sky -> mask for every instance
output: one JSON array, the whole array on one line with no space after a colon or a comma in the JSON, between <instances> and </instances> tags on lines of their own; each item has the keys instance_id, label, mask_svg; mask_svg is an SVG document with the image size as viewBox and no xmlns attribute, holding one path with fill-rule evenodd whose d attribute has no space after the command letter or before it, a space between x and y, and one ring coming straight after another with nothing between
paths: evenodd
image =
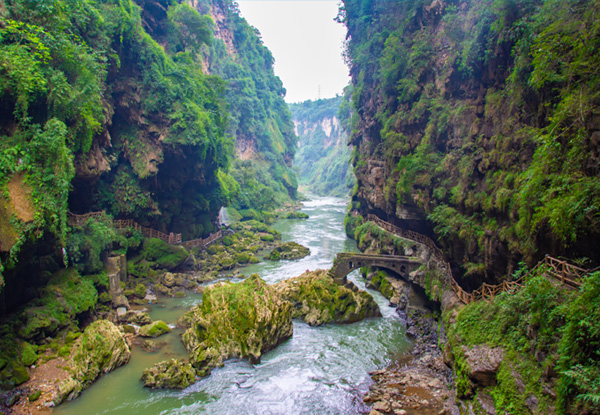
<instances>
[{"instance_id":1,"label":"sky","mask_svg":"<svg viewBox=\"0 0 600 415\"><path fill-rule=\"evenodd\" d=\"M343 43L346 33L345 25L333 21L338 12L339 0L238 0L239 8L243 17L261 33L264 44L269 48L275 59L274 73L280 77L287 92L285 101L289 103L301 102L309 99L330 98L342 93L344 88L349 82L348 69L342 59Z\"/></svg>"}]
</instances>

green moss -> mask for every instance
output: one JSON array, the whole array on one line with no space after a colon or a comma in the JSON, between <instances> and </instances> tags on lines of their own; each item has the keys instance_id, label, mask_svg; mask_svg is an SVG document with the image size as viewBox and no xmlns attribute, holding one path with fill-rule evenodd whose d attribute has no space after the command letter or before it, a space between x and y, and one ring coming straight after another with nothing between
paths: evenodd
<instances>
[{"instance_id":1,"label":"green moss","mask_svg":"<svg viewBox=\"0 0 600 415\"><path fill-rule=\"evenodd\" d=\"M246 264L250 262L251 254L247 252L241 252L237 254L236 254L234 259L237 263L242 264Z\"/></svg>"},{"instance_id":2,"label":"green moss","mask_svg":"<svg viewBox=\"0 0 600 415\"><path fill-rule=\"evenodd\" d=\"M143 247L141 251L138 255L128 262L128 273L133 276L146 278L156 274L156 270L172 270L184 262L190 254L183 247L171 245L157 238L144 239Z\"/></svg>"},{"instance_id":3,"label":"green moss","mask_svg":"<svg viewBox=\"0 0 600 415\"><path fill-rule=\"evenodd\" d=\"M38 357L36 353L37 347L30 344L30 343L25 342L22 344L21 359L22 363L26 366L30 366L32 365L37 361Z\"/></svg>"},{"instance_id":4,"label":"green moss","mask_svg":"<svg viewBox=\"0 0 600 415\"><path fill-rule=\"evenodd\" d=\"M22 384L29 380L30 378L29 372L28 372L26 367L22 366L16 366L12 369L11 378L12 382L17 386Z\"/></svg>"},{"instance_id":5,"label":"green moss","mask_svg":"<svg viewBox=\"0 0 600 415\"><path fill-rule=\"evenodd\" d=\"M310 250L307 248L295 242L288 242L280 245L273 249L269 255L269 260L278 260L299 259L304 257L310 255Z\"/></svg>"},{"instance_id":6,"label":"green moss","mask_svg":"<svg viewBox=\"0 0 600 415\"><path fill-rule=\"evenodd\" d=\"M144 284L142 283L138 283L133 291L133 295L141 299L145 297L146 295L146 288Z\"/></svg>"},{"instance_id":7,"label":"green moss","mask_svg":"<svg viewBox=\"0 0 600 415\"><path fill-rule=\"evenodd\" d=\"M395 294L395 291L392 285L388 280L388 274L384 271L378 271L373 274L372 275L368 286L378 291L385 297L390 300Z\"/></svg>"},{"instance_id":8,"label":"green moss","mask_svg":"<svg viewBox=\"0 0 600 415\"><path fill-rule=\"evenodd\" d=\"M82 335L76 341L68 360L68 368L72 375L72 379L66 381L70 386L72 391L74 387L77 393L95 381L99 376L108 372L128 362L130 357L130 350L122 334L114 324L106 320L97 320L88 326Z\"/></svg>"},{"instance_id":9,"label":"green moss","mask_svg":"<svg viewBox=\"0 0 600 415\"><path fill-rule=\"evenodd\" d=\"M149 337L154 338L170 332L171 328L162 320L158 320L149 324L142 326L139 331L139 335L143 337Z\"/></svg>"},{"instance_id":10,"label":"green moss","mask_svg":"<svg viewBox=\"0 0 600 415\"><path fill-rule=\"evenodd\" d=\"M365 318L380 315L379 308L369 293L354 288L354 289L335 283L325 270L319 270L306 273L300 276L282 281L273 286L285 299L293 304L293 317L302 319L310 325L322 325L330 322L349 323L359 321Z\"/></svg>"},{"instance_id":11,"label":"green moss","mask_svg":"<svg viewBox=\"0 0 600 415\"><path fill-rule=\"evenodd\" d=\"M583 393L594 394L600 392L596 374L600 374L600 364L592 357L591 350L596 350L596 344L600 345L600 336L592 333L600 333L597 307L600 302L597 297L600 292L600 273L593 274L585 281L579 293L565 290L542 276L542 271L530 278L520 290L513 294L503 293L491 300L472 303L462 309L456 319L456 323L449 328L448 337L453 348L458 392L464 396L468 395L469 385L465 376L466 370L462 364L460 347L485 343L491 347L501 346L506 352L498 375L498 384L490 388L489 392L494 398L497 410L504 413L523 413L527 411L526 399L533 394L538 400L540 409L543 413L555 404L544 391L545 373L557 373L559 386L569 384L568 388L557 387L558 410L567 413L576 413L587 408L594 409L594 403L582 400ZM587 371L588 376L578 376L578 370ZM548 356L545 360L539 362L534 356ZM583 326L590 329L585 334L581 333ZM517 378L522 382L519 386L515 383Z\"/></svg>"},{"instance_id":12,"label":"green moss","mask_svg":"<svg viewBox=\"0 0 600 415\"><path fill-rule=\"evenodd\" d=\"M182 389L186 388L195 382L195 371L191 364L187 362L181 362L175 359L168 360L155 364L152 368L144 370L142 377L142 381L144 382L144 386L152 388Z\"/></svg>"},{"instance_id":13,"label":"green moss","mask_svg":"<svg viewBox=\"0 0 600 415\"><path fill-rule=\"evenodd\" d=\"M309 215L305 213L301 212L290 212L284 217L287 219L308 219L309 217Z\"/></svg>"},{"instance_id":14,"label":"green moss","mask_svg":"<svg viewBox=\"0 0 600 415\"><path fill-rule=\"evenodd\" d=\"M31 402L35 402L40 397L42 392L41 390L38 390L32 393L28 396L28 400Z\"/></svg>"},{"instance_id":15,"label":"green moss","mask_svg":"<svg viewBox=\"0 0 600 415\"><path fill-rule=\"evenodd\" d=\"M99 295L98 300L99 302L103 304L107 304L111 302L112 300L112 299L111 295L107 292L103 292Z\"/></svg>"},{"instance_id":16,"label":"green moss","mask_svg":"<svg viewBox=\"0 0 600 415\"><path fill-rule=\"evenodd\" d=\"M203 292L203 303L191 311L188 319L191 323L191 328L187 330L183 337L184 343L191 354L191 362L196 369L199 376L203 376L209 373L211 368L221 365L224 359L235 357L247 358L254 362L259 362L261 354L272 348L292 335L291 304L281 299L277 292L254 274L239 284L221 283L210 286Z\"/></svg>"},{"instance_id":17,"label":"green moss","mask_svg":"<svg viewBox=\"0 0 600 415\"><path fill-rule=\"evenodd\" d=\"M262 241L269 242L273 242L275 238L274 237L273 235L269 234L264 234L260 237Z\"/></svg>"},{"instance_id":18,"label":"green moss","mask_svg":"<svg viewBox=\"0 0 600 415\"><path fill-rule=\"evenodd\" d=\"M76 315L92 308L98 300L98 295L93 282L84 277L80 277L75 268L70 268L59 271L55 274L44 289L43 294L40 298L29 303L28 308L22 313L20 318L25 322L23 326L18 333L25 339L33 339L54 334L61 328L71 325Z\"/></svg>"}]
</instances>

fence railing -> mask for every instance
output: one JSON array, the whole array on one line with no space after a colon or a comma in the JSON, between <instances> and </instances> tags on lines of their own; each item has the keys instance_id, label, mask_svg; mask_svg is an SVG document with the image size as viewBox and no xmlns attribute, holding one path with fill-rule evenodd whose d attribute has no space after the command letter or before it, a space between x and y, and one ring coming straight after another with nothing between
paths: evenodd
<instances>
[{"instance_id":1,"label":"fence railing","mask_svg":"<svg viewBox=\"0 0 600 415\"><path fill-rule=\"evenodd\" d=\"M68 221L71 226L82 226L89 218L99 219L99 218L112 220L112 224L117 229L132 228L142 233L143 236L150 238L157 238L173 245L182 245L187 249L194 247L198 247L205 248L224 236L221 230L213 234L206 238L202 238L186 241L182 241L182 235L179 233L166 233L147 227L142 226L131 219L112 219L103 211L98 212L92 212L80 215L68 212Z\"/></svg>"},{"instance_id":2,"label":"fence railing","mask_svg":"<svg viewBox=\"0 0 600 415\"><path fill-rule=\"evenodd\" d=\"M371 214L367 214L367 220L375 223L383 229L396 235L425 245L431 249L433 253L442 263L446 273L452 290L463 303L468 304L473 301L492 298L501 292L514 290L521 286L529 275L539 267L545 266L545 275L553 278L559 281L564 285L572 287L579 287L584 277L590 273L600 270L600 267L590 270L585 269L574 265L565 260L561 260L548 255L531 270L517 280L511 281L503 281L502 283L495 285L484 283L477 289L470 293L465 291L457 282L453 277L450 265L444 258L442 252L433 241L429 238L416 232L399 228Z\"/></svg>"}]
</instances>

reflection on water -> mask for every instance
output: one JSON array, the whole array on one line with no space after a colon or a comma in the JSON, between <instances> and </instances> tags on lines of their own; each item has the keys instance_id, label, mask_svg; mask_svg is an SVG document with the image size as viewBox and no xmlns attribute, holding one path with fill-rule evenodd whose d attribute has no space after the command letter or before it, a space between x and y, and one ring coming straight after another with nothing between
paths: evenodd
<instances>
[{"instance_id":1,"label":"reflection on water","mask_svg":"<svg viewBox=\"0 0 600 415\"><path fill-rule=\"evenodd\" d=\"M156 339L168 343L159 352L147 353L134 346L131 363L105 376L73 402L63 405L55 410L58 414L265 414L358 414L366 411L360 397L367 390L370 383L368 372L385 365L409 346L402 323L381 295L371 292L380 306L383 316L348 325L331 325L315 328L294 320L294 336L276 349L264 355L260 364L253 365L241 360L227 361L224 367L214 370L212 374L183 391L152 391L144 388L139 379L144 368L169 357L185 357L178 330ZM298 261L267 262L253 265L242 270L246 275L256 272L269 283L296 276L308 269L330 268L336 253L344 251L356 251L355 243L344 236L343 224L347 202L339 198L316 198L304 203L303 211L311 217L307 220L281 220L273 226L281 232L284 241L295 241L311 248L311 255ZM165 299L153 306L150 314L153 319L161 319L173 324L182 313L202 299L199 294L191 294L185 299ZM363 289L363 284L354 273L349 278Z\"/></svg>"}]
</instances>

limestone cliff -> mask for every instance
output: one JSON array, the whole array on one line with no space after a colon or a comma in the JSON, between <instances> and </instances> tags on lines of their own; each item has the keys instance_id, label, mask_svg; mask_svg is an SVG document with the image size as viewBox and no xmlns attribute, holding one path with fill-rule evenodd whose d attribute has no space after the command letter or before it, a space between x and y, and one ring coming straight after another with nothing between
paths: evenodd
<instances>
[{"instance_id":1,"label":"limestone cliff","mask_svg":"<svg viewBox=\"0 0 600 415\"><path fill-rule=\"evenodd\" d=\"M294 164L299 174L300 182L309 191L322 196L346 196L354 184L354 177L348 165L350 160L351 151L348 145L348 136L344 122L344 113L339 119L340 106L344 104L342 111L349 106L342 96L334 98L309 101L297 104L290 104L291 111L296 133L300 139L298 151L294 160Z\"/></svg>"},{"instance_id":2,"label":"limestone cliff","mask_svg":"<svg viewBox=\"0 0 600 415\"><path fill-rule=\"evenodd\" d=\"M600 79L595 72L584 69L593 64L599 44L597 1L583 1L573 5L562 2L450 1L429 0L389 3L361 0L345 1L339 17L348 26L348 53L354 90L352 100L356 110L351 141L358 151L353 162L358 185L353 197L353 211L362 214L372 212L393 223L437 238L458 272L466 277L462 283L476 287L484 280L495 280L513 272L521 260L534 265L545 253L600 260L596 247L600 232L598 209L600 205L599 158L600 98L596 92Z\"/></svg>"}]
</instances>

